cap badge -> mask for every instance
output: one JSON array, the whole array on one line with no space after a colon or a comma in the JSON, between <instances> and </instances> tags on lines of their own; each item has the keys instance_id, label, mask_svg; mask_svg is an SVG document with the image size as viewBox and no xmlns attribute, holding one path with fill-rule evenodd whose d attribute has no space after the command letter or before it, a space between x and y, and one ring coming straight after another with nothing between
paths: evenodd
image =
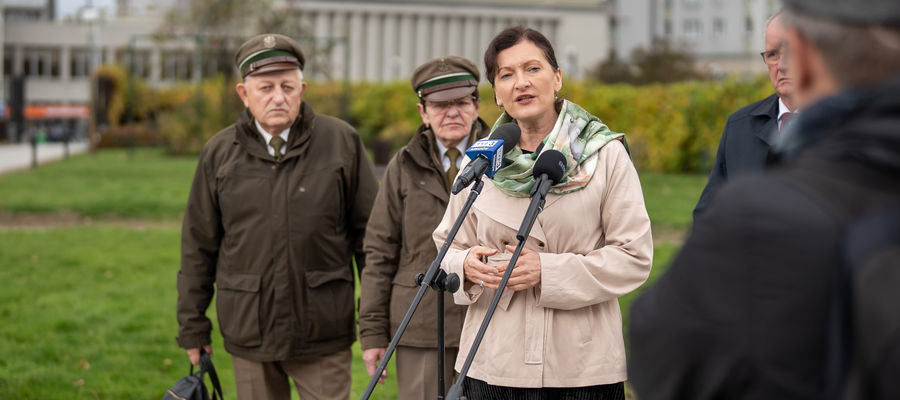
<instances>
[{"instance_id":1,"label":"cap badge","mask_svg":"<svg viewBox=\"0 0 900 400\"><path fill-rule=\"evenodd\" d=\"M274 36L270 35L268 35L264 37L263 41L263 45L267 48L271 48L275 47L276 43Z\"/></svg>"},{"instance_id":2,"label":"cap badge","mask_svg":"<svg viewBox=\"0 0 900 400\"><path fill-rule=\"evenodd\" d=\"M436 69L440 72L446 72L450 70L450 67L443 58L442 58L438 64Z\"/></svg>"}]
</instances>

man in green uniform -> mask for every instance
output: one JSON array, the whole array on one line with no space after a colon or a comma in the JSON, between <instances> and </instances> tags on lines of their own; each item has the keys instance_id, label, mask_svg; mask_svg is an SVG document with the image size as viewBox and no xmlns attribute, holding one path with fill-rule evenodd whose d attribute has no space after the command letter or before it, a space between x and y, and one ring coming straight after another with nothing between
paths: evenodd
<instances>
[{"instance_id":1,"label":"man in green uniform","mask_svg":"<svg viewBox=\"0 0 900 400\"><path fill-rule=\"evenodd\" d=\"M414 280L416 274L425 272L437 254L431 234L442 218L450 193L450 188L463 161L465 149L478 139L486 137L490 128L478 115L479 100L477 86L480 75L476 66L463 57L448 56L429 61L418 67L412 78L412 86L419 99L417 107L423 122L411 140L389 161L367 228L365 248L368 265L362 276L362 289L359 320L363 358L369 374L373 374L388 345L418 290ZM424 297L397 348L398 399L431 399L437 395L438 381L437 377L436 296L433 291ZM445 341L447 348L444 361L445 385L451 384L465 308L455 305L450 294L445 292Z\"/></svg>"},{"instance_id":2,"label":"man in green uniform","mask_svg":"<svg viewBox=\"0 0 900 400\"><path fill-rule=\"evenodd\" d=\"M205 313L215 291L218 319L226 350L232 355L238 399L290 399L289 378L293 380L302 399L348 399L350 386L351 345L355 339L353 255L360 270L365 266L361 243L378 184L359 136L351 126L335 118L316 114L302 98L306 85L301 76L305 58L299 46L289 37L265 33L247 40L238 50L234 61L244 80L235 87L246 108L235 123L219 132L203 147L183 220L181 269L178 275L178 342L195 365L199 360L201 348L210 353L211 324Z\"/></svg>"}]
</instances>

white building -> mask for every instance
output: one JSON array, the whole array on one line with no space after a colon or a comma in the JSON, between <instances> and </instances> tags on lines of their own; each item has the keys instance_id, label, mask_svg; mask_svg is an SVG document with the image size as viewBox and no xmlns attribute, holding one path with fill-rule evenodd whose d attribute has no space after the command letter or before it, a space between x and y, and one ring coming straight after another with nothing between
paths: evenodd
<instances>
[{"instance_id":1,"label":"white building","mask_svg":"<svg viewBox=\"0 0 900 400\"><path fill-rule=\"evenodd\" d=\"M481 65L485 48L492 37L502 29L515 25L525 25L543 32L554 45L558 61L566 77L580 78L608 56L611 47L608 0L465 0L447 1L425 0L274 0L274 8L290 14L309 37L297 37L303 47L319 49L307 54L306 79L330 79L355 81L381 81L408 80L416 66L429 59L444 55L462 55ZM164 37L161 41L156 34L171 8L187 7L187 3L174 0L116 0L113 11L82 7L74 16L58 19L57 0L0 0L0 89L0 111L8 98L12 77L22 77L24 83L26 120L54 124L62 120L78 120L80 126L88 118L91 93L90 77L92 69L102 64L119 63L130 73L157 87L223 73L234 74L233 53L244 38L257 33L252 26L229 30L218 52L198 56L196 36ZM2 114L0 125L10 116Z\"/></svg>"},{"instance_id":2,"label":"white building","mask_svg":"<svg viewBox=\"0 0 900 400\"><path fill-rule=\"evenodd\" d=\"M430 58L449 54L466 56L480 66L487 43L497 32L511 25L522 24L541 30L554 44L560 64L567 76L578 78L608 55L611 43L606 2L596 0L468 1L340 1L277 0L275 6L293 13L317 43L331 43L329 54L321 54L306 75L311 79L329 78L356 81L383 81L408 79L415 67ZM103 63L122 63L136 75L157 86L231 70L231 48L225 56L213 57L207 55L202 68L196 68L197 59L194 38L178 37L160 42L151 37L165 17L166 4L178 5L175 1L117 0L115 13L86 12L73 19L57 20L53 18L54 1L0 0L6 16L2 29L2 78L5 86L10 76L24 76L28 104L85 104L89 97L88 84L91 67Z\"/></svg>"},{"instance_id":3,"label":"white building","mask_svg":"<svg viewBox=\"0 0 900 400\"><path fill-rule=\"evenodd\" d=\"M684 46L696 55L699 60L717 73L764 73L766 68L759 55L764 49L764 34L767 21L780 7L779 0L612 0L614 46L620 56L627 59L635 48L649 48L653 38L665 38L677 46Z\"/></svg>"},{"instance_id":4,"label":"white building","mask_svg":"<svg viewBox=\"0 0 900 400\"><path fill-rule=\"evenodd\" d=\"M335 40L336 48L332 55L330 76L346 76L352 81L376 81L408 79L416 66L429 59L443 55L457 55L466 57L481 65L486 47L493 36L504 28L515 25L525 25L541 31L553 42L557 58L566 75L575 78L583 77L588 70L607 57L611 43L609 36L609 17L606 1L586 0L549 1L543 0L521 1L500 0L488 1L400 1L348 1L334 0L328 1L282 0L292 8L298 10L301 25L311 27L312 36Z\"/></svg>"}]
</instances>

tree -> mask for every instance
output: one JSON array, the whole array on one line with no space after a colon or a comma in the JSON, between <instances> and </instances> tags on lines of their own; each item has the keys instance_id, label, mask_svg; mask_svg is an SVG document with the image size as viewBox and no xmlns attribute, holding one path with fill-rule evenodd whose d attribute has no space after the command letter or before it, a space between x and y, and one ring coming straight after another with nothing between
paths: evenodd
<instances>
[{"instance_id":1,"label":"tree","mask_svg":"<svg viewBox=\"0 0 900 400\"><path fill-rule=\"evenodd\" d=\"M606 83L628 83L640 85L655 83L665 83L708 78L707 74L698 69L694 55L686 48L673 46L667 39L657 38L652 41L650 49L638 48L632 51L629 63L617 58L615 51L611 52L609 59L601 63L593 73L594 78Z\"/></svg>"},{"instance_id":2,"label":"tree","mask_svg":"<svg viewBox=\"0 0 900 400\"><path fill-rule=\"evenodd\" d=\"M176 4L167 14L167 16L157 30L156 35L161 42L176 37L191 36L197 38L207 60L214 59L218 70L229 75L235 72L232 66L234 53L244 40L254 35L265 32L276 32L296 39L303 49L306 60L305 71L330 80L330 56L333 44L327 41L322 42L313 37L308 26L303 26L298 17L303 10L291 2L276 2L285 6L277 7L275 0L188 0Z\"/></svg>"}]
</instances>

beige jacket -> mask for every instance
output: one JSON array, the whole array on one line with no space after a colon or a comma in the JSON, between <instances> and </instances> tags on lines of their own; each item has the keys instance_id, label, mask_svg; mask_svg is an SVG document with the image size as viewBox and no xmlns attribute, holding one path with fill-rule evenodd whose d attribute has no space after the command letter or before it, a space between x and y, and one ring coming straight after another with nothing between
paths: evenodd
<instances>
[{"instance_id":1,"label":"beige jacket","mask_svg":"<svg viewBox=\"0 0 900 400\"><path fill-rule=\"evenodd\" d=\"M533 288L519 292L505 291L467 375L495 385L519 387L577 387L621 382L627 379L621 315L617 298L639 287L649 276L653 251L650 224L636 170L620 141L612 141L598 152L596 172L585 189L564 195L548 194L545 206L526 241L526 248L539 252L542 266L541 283ZM486 181L484 189L463 224L442 264L445 271L457 273L464 281L463 262L471 246L480 245L501 250L497 255L490 257L489 264L505 265L511 256L504 244L517 245L515 236L531 199L509 197ZM456 303L469 305L464 323L456 369L460 370L495 292L467 282L454 296ZM467 190L451 198L443 219L433 235L438 246L442 244L468 196Z\"/></svg>"}]
</instances>

